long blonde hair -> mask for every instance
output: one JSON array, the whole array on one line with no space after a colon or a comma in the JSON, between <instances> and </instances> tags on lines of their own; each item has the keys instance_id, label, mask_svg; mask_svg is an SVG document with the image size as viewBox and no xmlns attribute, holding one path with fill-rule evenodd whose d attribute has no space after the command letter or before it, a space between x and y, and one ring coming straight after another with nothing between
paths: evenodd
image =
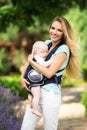
<instances>
[{"instance_id":1,"label":"long blonde hair","mask_svg":"<svg viewBox=\"0 0 87 130\"><path fill-rule=\"evenodd\" d=\"M74 40L73 33L72 29L68 21L64 18L59 16L59 17L54 18L52 22L53 23L55 21L57 21L61 23L63 28L63 36L61 41L67 45L69 47L70 51L70 58L68 64L66 68L67 75L71 77L75 78L81 75L81 73L80 60L78 55L79 49L78 45L76 44Z\"/></svg>"}]
</instances>

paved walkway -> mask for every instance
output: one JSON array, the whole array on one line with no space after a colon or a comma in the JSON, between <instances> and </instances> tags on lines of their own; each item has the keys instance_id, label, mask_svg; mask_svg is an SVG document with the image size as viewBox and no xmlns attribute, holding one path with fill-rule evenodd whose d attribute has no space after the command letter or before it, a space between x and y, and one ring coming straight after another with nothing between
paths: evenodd
<instances>
[{"instance_id":1,"label":"paved walkway","mask_svg":"<svg viewBox=\"0 0 87 130\"><path fill-rule=\"evenodd\" d=\"M87 130L87 118L84 117L84 113L85 109L83 105L80 102L81 96L81 92L85 90L86 88L87 90L87 84L80 87L74 88L64 88L62 91L62 103L59 114L59 126L58 130ZM41 119L37 126L36 130L44 130L43 127L43 119Z\"/></svg>"}]
</instances>

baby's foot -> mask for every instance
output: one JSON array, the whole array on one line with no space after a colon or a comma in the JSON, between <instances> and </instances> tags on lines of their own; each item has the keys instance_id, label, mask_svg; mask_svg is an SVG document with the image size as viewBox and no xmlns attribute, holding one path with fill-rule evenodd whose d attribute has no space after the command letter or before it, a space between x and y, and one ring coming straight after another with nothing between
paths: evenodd
<instances>
[{"instance_id":1,"label":"baby's foot","mask_svg":"<svg viewBox=\"0 0 87 130\"><path fill-rule=\"evenodd\" d=\"M32 113L40 117L42 117L42 114L36 110L32 110Z\"/></svg>"}]
</instances>

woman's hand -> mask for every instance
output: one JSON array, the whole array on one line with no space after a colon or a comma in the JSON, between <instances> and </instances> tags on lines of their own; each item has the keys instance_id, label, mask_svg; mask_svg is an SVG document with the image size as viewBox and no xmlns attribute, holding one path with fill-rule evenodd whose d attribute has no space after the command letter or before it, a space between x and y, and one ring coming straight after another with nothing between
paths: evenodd
<instances>
[{"instance_id":1,"label":"woman's hand","mask_svg":"<svg viewBox=\"0 0 87 130\"><path fill-rule=\"evenodd\" d=\"M30 62L33 58L33 53L29 55L28 58L28 62Z\"/></svg>"},{"instance_id":2,"label":"woman's hand","mask_svg":"<svg viewBox=\"0 0 87 130\"><path fill-rule=\"evenodd\" d=\"M28 91L29 93L30 91L31 90L27 88L26 84L29 84L29 82L22 77L21 76L21 81L22 87Z\"/></svg>"}]
</instances>

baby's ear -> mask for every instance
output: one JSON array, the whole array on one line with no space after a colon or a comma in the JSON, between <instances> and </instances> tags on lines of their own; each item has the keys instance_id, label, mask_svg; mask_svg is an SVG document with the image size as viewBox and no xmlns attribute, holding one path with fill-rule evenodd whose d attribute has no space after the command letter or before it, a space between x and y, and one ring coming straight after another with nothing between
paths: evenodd
<instances>
[{"instance_id":1,"label":"baby's ear","mask_svg":"<svg viewBox=\"0 0 87 130\"><path fill-rule=\"evenodd\" d=\"M35 55L36 54L36 50L32 50L32 54Z\"/></svg>"}]
</instances>

